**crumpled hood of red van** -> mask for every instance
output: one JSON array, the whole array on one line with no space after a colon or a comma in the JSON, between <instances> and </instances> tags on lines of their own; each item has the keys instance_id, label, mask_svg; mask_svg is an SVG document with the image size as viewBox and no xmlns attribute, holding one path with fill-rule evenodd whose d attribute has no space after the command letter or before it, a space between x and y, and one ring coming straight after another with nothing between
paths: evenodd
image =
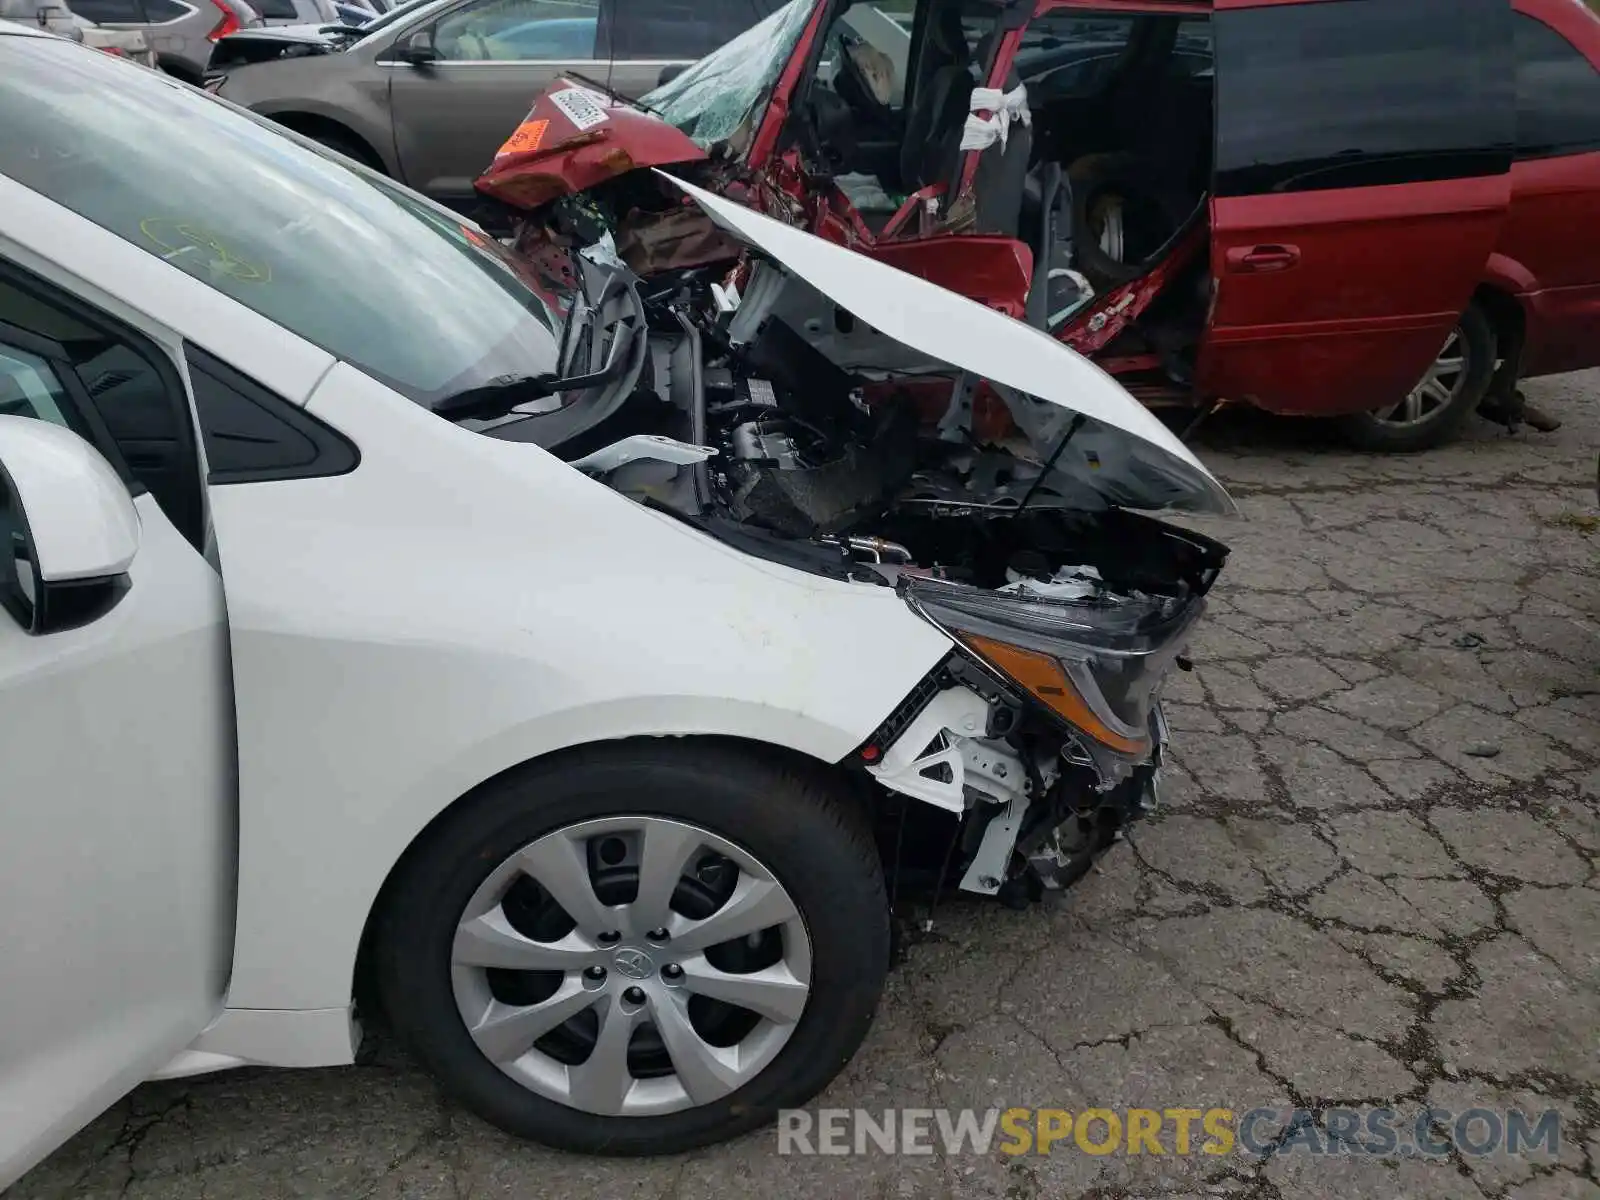
<instances>
[{"instance_id":1,"label":"crumpled hood of red van","mask_svg":"<svg viewBox=\"0 0 1600 1200\"><path fill-rule=\"evenodd\" d=\"M517 208L533 209L564 195L575 194L637 169L703 161L708 155L685 134L656 117L613 100L597 91L562 78L537 97L530 112L497 153L492 165L474 184L479 191Z\"/></svg>"}]
</instances>

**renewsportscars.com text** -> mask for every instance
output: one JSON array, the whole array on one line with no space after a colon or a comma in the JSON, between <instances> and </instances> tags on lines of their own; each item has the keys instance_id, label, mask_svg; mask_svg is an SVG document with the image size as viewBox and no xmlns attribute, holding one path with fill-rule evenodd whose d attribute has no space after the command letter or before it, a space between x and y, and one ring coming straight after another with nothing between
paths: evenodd
<instances>
[{"instance_id":1,"label":"renewsportscars.com text","mask_svg":"<svg viewBox=\"0 0 1600 1200\"><path fill-rule=\"evenodd\" d=\"M1557 1156L1560 1148L1561 1116L1554 1110L1475 1108L1458 1111L1430 1107L1403 1114L1393 1108L1328 1109L1316 1114L1304 1109L1256 1108L1239 1113L1227 1108L1090 1108L1079 1110L1016 1107L1004 1109L830 1109L781 1111L776 1129L780 1155L947 1154L1045 1154L1221 1156L1237 1153L1257 1157L1274 1154L1359 1155L1433 1158L1458 1153L1476 1157L1502 1151L1515 1155Z\"/></svg>"}]
</instances>

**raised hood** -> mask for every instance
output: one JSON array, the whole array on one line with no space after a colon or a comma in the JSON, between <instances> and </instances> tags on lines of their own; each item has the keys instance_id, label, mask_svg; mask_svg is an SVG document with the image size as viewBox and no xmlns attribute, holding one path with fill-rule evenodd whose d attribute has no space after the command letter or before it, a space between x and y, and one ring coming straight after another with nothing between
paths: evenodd
<instances>
[{"instance_id":1,"label":"raised hood","mask_svg":"<svg viewBox=\"0 0 1600 1200\"><path fill-rule=\"evenodd\" d=\"M1107 503L1116 507L1232 515L1238 510L1224 487L1181 441L1108 374L1082 356L1038 330L948 290L763 215L662 172L694 200L714 222L871 327L915 351L988 381L999 390L1038 456Z\"/></svg>"}]
</instances>

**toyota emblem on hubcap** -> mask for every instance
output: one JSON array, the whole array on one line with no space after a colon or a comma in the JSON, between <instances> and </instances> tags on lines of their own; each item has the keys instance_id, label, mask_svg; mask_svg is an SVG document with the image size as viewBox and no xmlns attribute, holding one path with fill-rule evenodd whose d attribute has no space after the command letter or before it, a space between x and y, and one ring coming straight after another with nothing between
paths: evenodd
<instances>
[{"instance_id":1,"label":"toyota emblem on hubcap","mask_svg":"<svg viewBox=\"0 0 1600 1200\"><path fill-rule=\"evenodd\" d=\"M614 956L614 963L618 971L626 977L637 980L644 980L652 974L654 965L650 957L642 951L630 948L617 951Z\"/></svg>"}]
</instances>

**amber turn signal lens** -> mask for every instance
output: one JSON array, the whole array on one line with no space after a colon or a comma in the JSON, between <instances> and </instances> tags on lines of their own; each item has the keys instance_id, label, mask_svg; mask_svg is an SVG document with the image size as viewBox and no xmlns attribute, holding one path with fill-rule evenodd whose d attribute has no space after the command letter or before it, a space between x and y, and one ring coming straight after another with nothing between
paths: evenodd
<instances>
[{"instance_id":1,"label":"amber turn signal lens","mask_svg":"<svg viewBox=\"0 0 1600 1200\"><path fill-rule=\"evenodd\" d=\"M1066 675L1059 662L1049 655L978 635L962 633L961 640L1067 722L1113 750L1130 755L1142 755L1149 751L1148 738L1132 739L1112 730L1093 711Z\"/></svg>"}]
</instances>

